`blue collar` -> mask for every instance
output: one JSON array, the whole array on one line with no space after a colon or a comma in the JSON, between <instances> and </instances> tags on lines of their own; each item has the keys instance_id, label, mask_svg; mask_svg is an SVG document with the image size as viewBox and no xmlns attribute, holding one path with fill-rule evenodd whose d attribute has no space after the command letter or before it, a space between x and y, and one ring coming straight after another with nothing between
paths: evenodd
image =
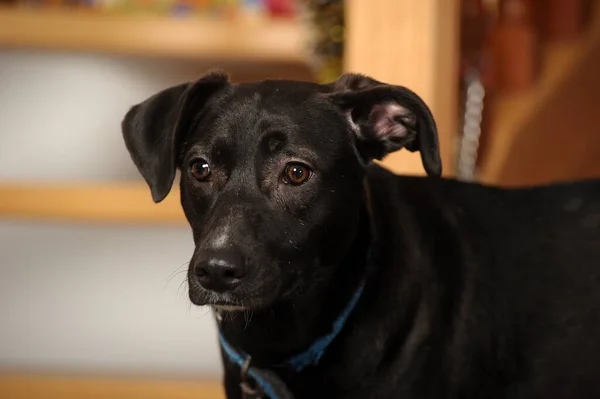
<instances>
[{"instance_id":1,"label":"blue collar","mask_svg":"<svg viewBox=\"0 0 600 399\"><path fill-rule=\"evenodd\" d=\"M317 364L324 354L327 348L338 335L357 304L364 290L365 282L363 280L351 299L342 312L334 322L332 326L332 331L316 340L307 350L292 357L277 367L290 367L294 372L299 372L308 366ZM243 368L249 359L249 355L243 352L237 352L225 339L221 331L219 329L219 336L220 344L222 348L232 362ZM268 380L262 377L261 373L258 373L251 367L246 371L271 399L277 399L278 396Z\"/></svg>"}]
</instances>

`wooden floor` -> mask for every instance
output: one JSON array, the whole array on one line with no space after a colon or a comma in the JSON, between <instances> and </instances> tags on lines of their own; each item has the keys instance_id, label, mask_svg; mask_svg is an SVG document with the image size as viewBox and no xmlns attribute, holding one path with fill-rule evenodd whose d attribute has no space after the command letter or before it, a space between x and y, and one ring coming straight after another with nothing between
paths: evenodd
<instances>
[{"instance_id":1,"label":"wooden floor","mask_svg":"<svg viewBox=\"0 0 600 399\"><path fill-rule=\"evenodd\" d=\"M224 399L225 397L220 381L178 381L110 379L71 377L50 377L14 375L6 375L0 374L0 398L5 399L138 399Z\"/></svg>"}]
</instances>

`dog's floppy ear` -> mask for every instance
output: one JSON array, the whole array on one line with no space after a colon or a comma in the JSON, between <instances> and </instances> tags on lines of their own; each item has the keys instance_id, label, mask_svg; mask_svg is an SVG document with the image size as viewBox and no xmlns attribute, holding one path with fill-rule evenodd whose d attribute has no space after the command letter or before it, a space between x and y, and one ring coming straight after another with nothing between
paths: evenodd
<instances>
[{"instance_id":1,"label":"dog's floppy ear","mask_svg":"<svg viewBox=\"0 0 600 399\"><path fill-rule=\"evenodd\" d=\"M357 147L360 154L366 162L376 159L381 159L389 153L404 148L412 152L416 151L420 152L424 168L428 175L437 177L441 175L442 169L436 123L430 110L421 98L406 87L385 84L368 77L357 74L345 74L329 85L330 91L326 96L336 104L347 116L348 122L356 138Z\"/></svg>"},{"instance_id":2,"label":"dog's floppy ear","mask_svg":"<svg viewBox=\"0 0 600 399\"><path fill-rule=\"evenodd\" d=\"M171 189L176 174L178 151L183 138L189 129L195 115L202 110L210 96L230 82L227 75L221 72L212 72L205 75L195 82L183 84L166 89L152 96L143 102L132 107L125 116L121 124L124 141L133 161L141 174L151 189L152 197L155 202L160 202L167 196Z\"/></svg>"}]
</instances>

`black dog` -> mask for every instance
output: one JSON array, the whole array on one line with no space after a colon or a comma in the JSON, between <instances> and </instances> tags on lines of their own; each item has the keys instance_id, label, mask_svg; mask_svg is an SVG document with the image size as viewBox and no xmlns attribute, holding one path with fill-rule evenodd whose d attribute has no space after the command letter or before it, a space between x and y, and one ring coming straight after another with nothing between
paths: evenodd
<instances>
[{"instance_id":1,"label":"black dog","mask_svg":"<svg viewBox=\"0 0 600 399\"><path fill-rule=\"evenodd\" d=\"M262 391L269 397L328 398L600 398L600 181L563 184L519 190L506 190L442 179L436 125L428 108L418 96L404 87L386 85L364 76L349 74L328 85L283 80L234 84L222 73L210 73L197 81L166 89L131 109L123 121L124 140L136 165L149 185L155 202L161 201L171 189L178 168L181 172L181 201L197 245L188 272L190 299L197 305L211 305L216 311L225 366L225 384L228 398L242 397L242 391ZM428 177L398 177L370 162L400 148L420 152Z\"/></svg>"}]
</instances>

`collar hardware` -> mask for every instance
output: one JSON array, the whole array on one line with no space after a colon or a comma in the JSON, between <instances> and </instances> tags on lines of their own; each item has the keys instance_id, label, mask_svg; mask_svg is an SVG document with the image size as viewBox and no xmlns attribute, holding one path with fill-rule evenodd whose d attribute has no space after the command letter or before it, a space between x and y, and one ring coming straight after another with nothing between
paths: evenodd
<instances>
[{"instance_id":1,"label":"collar hardware","mask_svg":"<svg viewBox=\"0 0 600 399\"><path fill-rule=\"evenodd\" d=\"M264 391L262 387L254 381L254 385L250 383L251 378L248 374L250 367L251 360L251 356L247 356L241 368L241 381L240 386L242 395L242 399L263 399L264 395Z\"/></svg>"}]
</instances>

